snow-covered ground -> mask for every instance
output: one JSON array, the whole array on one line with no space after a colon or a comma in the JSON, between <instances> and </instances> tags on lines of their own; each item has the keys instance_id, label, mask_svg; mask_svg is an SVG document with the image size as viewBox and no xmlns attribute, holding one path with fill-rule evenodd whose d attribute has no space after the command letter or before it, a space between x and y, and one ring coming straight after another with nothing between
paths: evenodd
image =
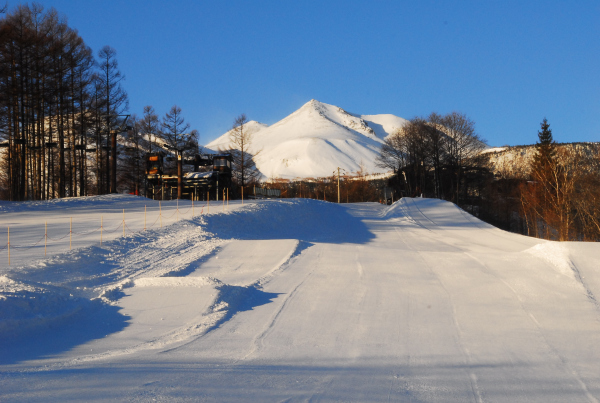
<instances>
[{"instance_id":1,"label":"snow-covered ground","mask_svg":"<svg viewBox=\"0 0 600 403\"><path fill-rule=\"evenodd\" d=\"M0 204L0 249L6 244L5 227L11 226L11 246L39 240L40 228L48 220L48 231L63 236L73 216L73 250L68 251L68 242L44 255L43 243L27 250L16 248L8 266L6 249L0 250L0 401L237 401L568 402L599 402L600 393L600 245L591 243L556 243L509 234L481 222L449 203L430 199L403 199L390 207L372 203L339 205L309 199L231 203L224 212L222 204L211 204L209 213L198 204L193 219L188 204L180 206L180 221L172 201L161 205L165 219L162 229L156 222L158 203L136 197L112 196L42 203ZM100 245L95 229L101 216L110 232ZM129 234L122 238L123 208ZM143 231L145 205L147 230Z\"/></svg>"}]
</instances>

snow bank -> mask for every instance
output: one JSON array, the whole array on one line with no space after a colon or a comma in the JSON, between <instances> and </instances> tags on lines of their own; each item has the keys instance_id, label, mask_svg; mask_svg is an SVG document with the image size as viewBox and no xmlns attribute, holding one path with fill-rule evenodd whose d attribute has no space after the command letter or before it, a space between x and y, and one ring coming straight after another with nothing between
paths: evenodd
<instances>
[{"instance_id":1,"label":"snow bank","mask_svg":"<svg viewBox=\"0 0 600 403\"><path fill-rule=\"evenodd\" d=\"M349 214L343 206L333 203L309 199L287 199L283 200L268 200L238 210L230 211L220 214L203 216L197 220L210 232L220 238L251 239L296 239L309 242L364 243L375 237L368 230L361 220Z\"/></svg>"},{"instance_id":2,"label":"snow bank","mask_svg":"<svg viewBox=\"0 0 600 403\"><path fill-rule=\"evenodd\" d=\"M117 204L126 208L132 205L141 206L143 207L144 203L150 204L151 200L137 196L126 194L112 194L108 195L53 199L42 201L12 202L10 201L0 201L0 213L8 213L34 211L52 211L75 208L88 208L96 210L105 207L111 207Z\"/></svg>"},{"instance_id":3,"label":"snow bank","mask_svg":"<svg viewBox=\"0 0 600 403\"><path fill-rule=\"evenodd\" d=\"M542 242L524 251L543 260L550 264L551 267L555 268L557 272L571 279L575 279L574 270L574 266L570 259L567 247L560 243L556 242Z\"/></svg>"}]
</instances>

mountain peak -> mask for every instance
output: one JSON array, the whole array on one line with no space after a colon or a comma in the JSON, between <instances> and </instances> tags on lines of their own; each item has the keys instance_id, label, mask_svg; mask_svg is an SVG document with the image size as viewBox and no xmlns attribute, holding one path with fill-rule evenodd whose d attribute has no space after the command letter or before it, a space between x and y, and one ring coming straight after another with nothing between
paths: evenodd
<instances>
[{"instance_id":1,"label":"mountain peak","mask_svg":"<svg viewBox=\"0 0 600 403\"><path fill-rule=\"evenodd\" d=\"M261 150L255 162L258 168L265 178L287 178L326 177L339 167L350 173L364 168L370 173L378 173L386 171L376 166L375 161L384 138L403 125L406 120L392 115L360 115L350 113L339 107L311 99L290 115L270 126L261 127L256 124L250 148L250 153ZM229 141L228 133L206 145L207 149L227 148Z\"/></svg>"}]
</instances>

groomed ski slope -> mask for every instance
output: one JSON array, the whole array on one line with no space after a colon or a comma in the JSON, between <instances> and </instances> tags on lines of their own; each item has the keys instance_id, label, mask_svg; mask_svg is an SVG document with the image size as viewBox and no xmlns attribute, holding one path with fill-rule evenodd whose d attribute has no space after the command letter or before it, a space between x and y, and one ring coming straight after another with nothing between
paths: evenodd
<instances>
[{"instance_id":1,"label":"groomed ski slope","mask_svg":"<svg viewBox=\"0 0 600 403\"><path fill-rule=\"evenodd\" d=\"M7 268L2 250L0 258L0 401L254 401L277 402L330 401L389 402L599 402L600 394L600 246L594 243L557 243L524 237L495 229L448 203L438 200L405 198L390 207L372 203L340 205L305 199L232 203L226 211L212 206L209 213L124 237L115 236L101 245L82 236L76 249L43 259L43 249L31 249L28 255ZM22 236L49 218L57 221L77 213L94 223L102 213L117 222L124 205L157 207L150 201L135 197L113 196L52 204L0 205L0 231L10 221Z\"/></svg>"}]
</instances>

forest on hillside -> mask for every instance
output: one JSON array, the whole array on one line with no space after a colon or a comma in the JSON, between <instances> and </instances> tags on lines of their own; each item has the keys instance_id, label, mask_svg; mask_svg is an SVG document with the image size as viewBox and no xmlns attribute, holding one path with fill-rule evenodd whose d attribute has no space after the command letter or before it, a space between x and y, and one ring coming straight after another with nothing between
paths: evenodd
<instances>
[{"instance_id":1,"label":"forest on hillside","mask_svg":"<svg viewBox=\"0 0 600 403\"><path fill-rule=\"evenodd\" d=\"M386 139L379 158L381 164L391 167L398 173L390 181L390 185L402 196L416 196L433 197L451 201L484 220L504 229L536 237L565 241L570 240L600 240L600 147L599 143L558 144L554 141L549 122L545 119L541 122L535 146L527 147L510 147L506 150L486 152L480 138L475 134L473 122L464 115L453 113L443 117L433 114L426 118L416 118L390 138Z\"/></svg>"}]
</instances>

